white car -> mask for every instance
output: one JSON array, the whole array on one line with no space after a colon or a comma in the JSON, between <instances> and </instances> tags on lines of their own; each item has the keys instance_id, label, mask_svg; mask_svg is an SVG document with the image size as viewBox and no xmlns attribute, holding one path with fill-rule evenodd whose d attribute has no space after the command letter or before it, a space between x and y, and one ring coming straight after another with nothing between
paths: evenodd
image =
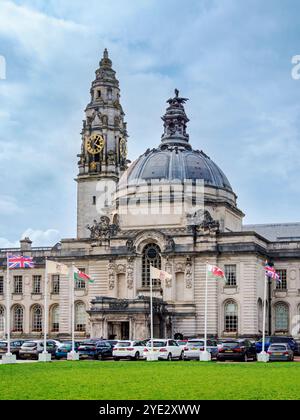
<instances>
[{"instance_id":1,"label":"white car","mask_svg":"<svg viewBox=\"0 0 300 420\"><path fill-rule=\"evenodd\" d=\"M124 358L124 359L139 360L139 359L144 357L143 353L145 346L145 342L141 341L140 341L119 340L116 344L113 349L113 358L117 361Z\"/></svg>"},{"instance_id":2,"label":"white car","mask_svg":"<svg viewBox=\"0 0 300 420\"><path fill-rule=\"evenodd\" d=\"M190 339L186 344L186 345L184 349L184 360L190 360L194 359L199 360L200 356L200 351L204 351L204 346L205 340L203 339ZM207 342L207 351L211 353L211 358L216 358L218 353L218 349L216 341L208 339Z\"/></svg>"},{"instance_id":3,"label":"white car","mask_svg":"<svg viewBox=\"0 0 300 420\"><path fill-rule=\"evenodd\" d=\"M176 359L176 358L181 360L183 357L183 351L176 341L172 339L154 339L153 342L153 351L158 353L158 359L169 360ZM149 341L144 349L144 357L147 357L147 353L152 350L151 349L151 341Z\"/></svg>"}]
</instances>

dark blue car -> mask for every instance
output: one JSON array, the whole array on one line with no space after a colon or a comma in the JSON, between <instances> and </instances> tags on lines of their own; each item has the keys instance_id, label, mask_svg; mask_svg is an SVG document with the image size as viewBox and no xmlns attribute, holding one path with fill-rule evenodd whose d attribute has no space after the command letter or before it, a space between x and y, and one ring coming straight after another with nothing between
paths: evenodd
<instances>
[{"instance_id":1,"label":"dark blue car","mask_svg":"<svg viewBox=\"0 0 300 420\"><path fill-rule=\"evenodd\" d=\"M96 341L98 340L88 340L80 345L78 349L80 359L89 358L95 359L98 360L102 360L106 358L112 358L112 352L113 348L112 346L108 341L102 340Z\"/></svg>"},{"instance_id":2,"label":"dark blue car","mask_svg":"<svg viewBox=\"0 0 300 420\"><path fill-rule=\"evenodd\" d=\"M266 336L265 339L265 351L267 351L270 345L271 344L282 343L289 344L290 347L295 354L298 350L298 346L296 342L293 337L281 336ZM262 339L260 339L256 344L256 350L259 354L262 350Z\"/></svg>"}]
</instances>

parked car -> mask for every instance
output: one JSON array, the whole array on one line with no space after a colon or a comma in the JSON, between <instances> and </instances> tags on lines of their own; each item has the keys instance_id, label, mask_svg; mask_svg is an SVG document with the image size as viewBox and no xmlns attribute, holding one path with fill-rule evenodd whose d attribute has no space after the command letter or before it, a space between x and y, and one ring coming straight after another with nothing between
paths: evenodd
<instances>
[{"instance_id":1,"label":"parked car","mask_svg":"<svg viewBox=\"0 0 300 420\"><path fill-rule=\"evenodd\" d=\"M104 340L107 342L112 346L113 349L114 347L118 342L118 340L114 340L108 339L110 340Z\"/></svg>"},{"instance_id":2,"label":"parked car","mask_svg":"<svg viewBox=\"0 0 300 420\"><path fill-rule=\"evenodd\" d=\"M176 340L177 343L183 352L185 345L186 347L186 345L188 341L188 339L184 339L180 340Z\"/></svg>"},{"instance_id":3,"label":"parked car","mask_svg":"<svg viewBox=\"0 0 300 420\"><path fill-rule=\"evenodd\" d=\"M114 360L119 361L117 360L124 359L139 360L140 358L144 358L143 352L144 350L145 345L144 341L127 341L119 340L113 349L113 354Z\"/></svg>"},{"instance_id":4,"label":"parked car","mask_svg":"<svg viewBox=\"0 0 300 420\"><path fill-rule=\"evenodd\" d=\"M297 348L294 352L295 355L300 355L300 340L298 339L296 339L295 342L296 342Z\"/></svg>"},{"instance_id":5,"label":"parked car","mask_svg":"<svg viewBox=\"0 0 300 420\"><path fill-rule=\"evenodd\" d=\"M22 359L29 359L27 358L37 359L39 358L39 354L43 352L44 350L44 341L42 340L31 340L33 341L28 341L24 342L19 351L19 358ZM54 357L57 347L54 341L52 340L47 340L46 345L47 352L51 354L51 357Z\"/></svg>"},{"instance_id":6,"label":"parked car","mask_svg":"<svg viewBox=\"0 0 300 420\"><path fill-rule=\"evenodd\" d=\"M271 344L268 349L267 353L269 354L269 361L293 361L294 359L294 353L288 343L277 343L275 344Z\"/></svg>"},{"instance_id":7,"label":"parked car","mask_svg":"<svg viewBox=\"0 0 300 420\"><path fill-rule=\"evenodd\" d=\"M184 360L190 360L194 359L199 360L200 356L200 351L204 351L205 340L203 339L189 339L184 348L184 354L183 356ZM211 353L211 357L212 359L217 357L218 352L218 348L216 340L207 339L207 351Z\"/></svg>"},{"instance_id":8,"label":"parked car","mask_svg":"<svg viewBox=\"0 0 300 420\"><path fill-rule=\"evenodd\" d=\"M164 360L169 360L169 361L176 358L182 360L183 356L183 351L176 341L172 339L154 339L153 342L153 348L154 352L158 352L158 358ZM147 354L151 349L151 341L149 341L144 349L143 356L147 358Z\"/></svg>"},{"instance_id":9,"label":"parked car","mask_svg":"<svg viewBox=\"0 0 300 420\"><path fill-rule=\"evenodd\" d=\"M297 343L294 339L293 337L285 336L266 336L265 339L265 351L267 351L270 345L273 344L282 343L289 344L290 347L294 353L297 353L298 349L298 347ZM256 350L259 354L262 350L262 339L260 339L260 340L256 342Z\"/></svg>"},{"instance_id":10,"label":"parked car","mask_svg":"<svg viewBox=\"0 0 300 420\"><path fill-rule=\"evenodd\" d=\"M80 344L78 348L79 358L81 359L88 358L92 358L98 360L103 360L101 359L112 357L112 352L113 348L112 346L108 341L104 340L97 341L93 340L90 340Z\"/></svg>"},{"instance_id":11,"label":"parked car","mask_svg":"<svg viewBox=\"0 0 300 420\"><path fill-rule=\"evenodd\" d=\"M0 357L1 357L5 354L7 353L7 341L0 341Z\"/></svg>"},{"instance_id":12,"label":"parked car","mask_svg":"<svg viewBox=\"0 0 300 420\"><path fill-rule=\"evenodd\" d=\"M56 350L55 354L55 358L58 359L67 358L67 354L72 350L72 342L70 341L66 342L63 342ZM80 341L75 341L74 344L75 351L78 351L78 349L81 343Z\"/></svg>"},{"instance_id":13,"label":"parked car","mask_svg":"<svg viewBox=\"0 0 300 420\"><path fill-rule=\"evenodd\" d=\"M218 349L217 360L220 361L231 360L242 361L247 362L249 359L256 360L257 357L255 344L251 343L249 340L239 339L235 339L237 340L227 341L221 344L223 346Z\"/></svg>"}]
</instances>

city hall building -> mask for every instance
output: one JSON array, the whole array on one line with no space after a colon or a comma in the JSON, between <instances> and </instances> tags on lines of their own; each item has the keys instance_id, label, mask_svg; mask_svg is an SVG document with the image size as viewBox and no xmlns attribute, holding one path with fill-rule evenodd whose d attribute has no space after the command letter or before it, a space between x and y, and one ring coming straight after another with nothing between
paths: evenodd
<instances>
[{"instance_id":1,"label":"city hall building","mask_svg":"<svg viewBox=\"0 0 300 420\"><path fill-rule=\"evenodd\" d=\"M45 258L75 266L93 278L93 283L75 281L75 329L77 337L98 337L124 339L150 337L150 316L149 293L151 265L170 273L173 277L164 281L153 279L154 309L154 333L156 337L176 336L193 337L203 335L206 263L220 266L226 273L226 282L210 279L208 287L208 334L215 336L259 336L262 331L264 264L266 259L272 262L281 277L281 282L268 281L266 329L271 334L292 334L299 337L300 299L300 224L243 225L244 212L238 207L236 194L224 173L202 150L193 149L193 141L187 133L188 118L183 107L186 101L175 89L175 96L167 101L167 108L163 120L162 136L155 149L148 149L131 164L127 159L127 128L120 100L120 87L106 49L90 90L90 101L86 108L82 132L81 149L79 143L77 186L78 201L77 214L77 234L75 238L65 239L51 247L36 248L29 238L21 239L19 249L1 249L0 255L0 337L5 335L5 313L10 310L12 337L42 337L46 309L48 313L48 329L50 337L69 338L71 331L71 314L70 289L74 283L68 276L56 274L48 277L49 306L44 309L45 271ZM36 268L11 270L11 308L6 308L6 252L16 255L33 256Z\"/></svg>"}]
</instances>

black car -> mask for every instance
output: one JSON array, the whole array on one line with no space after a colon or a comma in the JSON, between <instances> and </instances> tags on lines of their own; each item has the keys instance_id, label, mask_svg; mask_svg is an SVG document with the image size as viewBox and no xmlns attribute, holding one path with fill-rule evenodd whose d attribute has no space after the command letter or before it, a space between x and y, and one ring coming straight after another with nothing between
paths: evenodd
<instances>
[{"instance_id":1,"label":"black car","mask_svg":"<svg viewBox=\"0 0 300 420\"><path fill-rule=\"evenodd\" d=\"M247 362L249 359L256 360L257 357L255 343L251 343L249 340L241 339L235 339L237 340L227 341L223 342L219 348L217 359L219 361L231 360L238 361L242 361Z\"/></svg>"},{"instance_id":2,"label":"black car","mask_svg":"<svg viewBox=\"0 0 300 420\"><path fill-rule=\"evenodd\" d=\"M78 348L79 358L81 359L88 358L92 358L98 360L102 360L106 358L112 357L112 352L113 348L111 344L107 341L102 340L100 341L91 340L81 344Z\"/></svg>"}]
</instances>

